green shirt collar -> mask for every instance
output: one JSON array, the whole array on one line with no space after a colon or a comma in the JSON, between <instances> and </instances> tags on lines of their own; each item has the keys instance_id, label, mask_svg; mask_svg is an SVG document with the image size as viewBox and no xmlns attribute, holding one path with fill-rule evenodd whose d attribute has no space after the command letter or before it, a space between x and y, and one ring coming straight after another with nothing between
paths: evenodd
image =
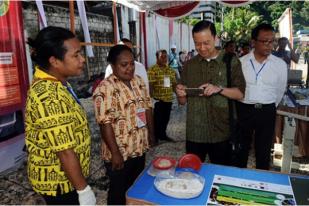
<instances>
[{"instance_id":1,"label":"green shirt collar","mask_svg":"<svg viewBox=\"0 0 309 206\"><path fill-rule=\"evenodd\" d=\"M217 57L210 60L217 62L218 63L222 61L224 55L224 51L222 50L220 50ZM200 55L198 53L197 57L198 61L208 61Z\"/></svg>"}]
</instances>

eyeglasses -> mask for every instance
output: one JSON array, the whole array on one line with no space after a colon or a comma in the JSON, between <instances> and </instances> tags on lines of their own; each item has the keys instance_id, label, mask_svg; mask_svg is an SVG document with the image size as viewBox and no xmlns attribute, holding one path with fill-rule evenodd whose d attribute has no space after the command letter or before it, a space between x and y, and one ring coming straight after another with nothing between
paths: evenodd
<instances>
[{"instance_id":1,"label":"eyeglasses","mask_svg":"<svg viewBox=\"0 0 309 206\"><path fill-rule=\"evenodd\" d=\"M270 40L261 40L257 39L256 41L260 42L265 45L270 45L274 43L276 41L274 39Z\"/></svg>"}]
</instances>

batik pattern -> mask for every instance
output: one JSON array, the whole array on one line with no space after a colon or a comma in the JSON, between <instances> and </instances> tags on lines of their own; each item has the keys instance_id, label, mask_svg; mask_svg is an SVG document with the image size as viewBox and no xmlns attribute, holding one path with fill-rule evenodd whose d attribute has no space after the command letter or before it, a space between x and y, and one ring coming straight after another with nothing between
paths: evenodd
<instances>
[{"instance_id":1,"label":"batik pattern","mask_svg":"<svg viewBox=\"0 0 309 206\"><path fill-rule=\"evenodd\" d=\"M145 85L141 78L139 76L135 76L130 82L132 90L114 75L111 75L100 83L96 89L93 96L94 100L95 114L98 124L111 124L115 135L116 142L124 160L142 155L148 148L148 132L147 125L144 127L138 128L136 118L137 110L138 108L151 109L151 103L149 95ZM112 156L110 151L105 142L103 140L102 147L102 158L105 160L110 161Z\"/></svg>"},{"instance_id":2,"label":"batik pattern","mask_svg":"<svg viewBox=\"0 0 309 206\"><path fill-rule=\"evenodd\" d=\"M37 70L34 76L35 81L31 86L28 92L25 115L26 136L25 141L29 153L28 158L28 177L35 191L41 194L56 196L57 187L60 188L61 194L71 192L73 188L61 166L60 160L55 153L68 149L73 149L79 160L84 177L89 175L90 157L90 131L85 112L81 106L76 101L73 97L61 83L41 70Z\"/></svg>"}]
</instances>

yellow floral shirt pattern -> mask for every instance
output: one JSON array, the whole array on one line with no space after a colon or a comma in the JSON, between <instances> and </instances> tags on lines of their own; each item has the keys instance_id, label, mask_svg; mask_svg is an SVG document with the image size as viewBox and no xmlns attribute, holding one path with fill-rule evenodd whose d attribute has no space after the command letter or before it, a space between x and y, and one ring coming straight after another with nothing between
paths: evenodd
<instances>
[{"instance_id":1,"label":"yellow floral shirt pattern","mask_svg":"<svg viewBox=\"0 0 309 206\"><path fill-rule=\"evenodd\" d=\"M52 76L37 68L34 76L34 80L28 92L25 115L25 119L26 133L25 142L29 153L28 158L28 176L34 190L41 194L55 196L57 192L57 188L60 188L61 194L68 193L74 189L63 170L59 159L56 154L57 152L72 148L79 159L84 177L89 175L90 159L90 146L91 140L89 127L85 111L76 101L63 84Z\"/></svg>"},{"instance_id":2,"label":"yellow floral shirt pattern","mask_svg":"<svg viewBox=\"0 0 309 206\"><path fill-rule=\"evenodd\" d=\"M135 157L141 156L149 147L147 126L139 128L137 124L137 113L138 109L151 109L151 101L148 92L144 83L140 77L135 75L133 79L130 82L132 90L114 75L112 75L100 82L93 95L96 119L99 124L111 124L115 135L116 142L124 160ZM107 161L111 161L111 153L105 142L103 140L102 147L102 158Z\"/></svg>"}]
</instances>

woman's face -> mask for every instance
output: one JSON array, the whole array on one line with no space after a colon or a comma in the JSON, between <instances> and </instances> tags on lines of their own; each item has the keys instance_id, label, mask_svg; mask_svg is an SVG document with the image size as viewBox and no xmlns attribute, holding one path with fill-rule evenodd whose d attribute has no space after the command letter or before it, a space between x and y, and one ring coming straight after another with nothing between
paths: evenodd
<instances>
[{"instance_id":1,"label":"woman's face","mask_svg":"<svg viewBox=\"0 0 309 206\"><path fill-rule=\"evenodd\" d=\"M56 69L57 67L57 72L60 77L67 78L71 76L76 76L80 75L83 71L84 67L85 59L81 54L81 48L79 40L77 38L73 38L71 39L65 40L63 45L66 49L67 50L64 56L63 60L57 60Z\"/></svg>"},{"instance_id":2,"label":"woman's face","mask_svg":"<svg viewBox=\"0 0 309 206\"><path fill-rule=\"evenodd\" d=\"M134 76L135 65L134 64L134 58L132 53L126 50L120 53L120 54L117 58L116 63L113 65L112 63L113 73L118 79L119 79L123 81L130 81Z\"/></svg>"}]
</instances>

